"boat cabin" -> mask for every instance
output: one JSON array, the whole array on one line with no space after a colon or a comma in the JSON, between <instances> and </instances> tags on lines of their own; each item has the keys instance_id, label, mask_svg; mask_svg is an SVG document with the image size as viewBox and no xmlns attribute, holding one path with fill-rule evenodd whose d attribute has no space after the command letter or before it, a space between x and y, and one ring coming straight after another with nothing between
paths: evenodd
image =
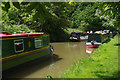
<instances>
[{"instance_id":1,"label":"boat cabin","mask_svg":"<svg viewBox=\"0 0 120 80\"><path fill-rule=\"evenodd\" d=\"M86 46L89 47L100 47L98 46L102 45L102 43L103 43L109 38L108 34L101 34L95 33L91 33L89 34L88 35L88 39L86 43Z\"/></svg>"},{"instance_id":2,"label":"boat cabin","mask_svg":"<svg viewBox=\"0 0 120 80\"><path fill-rule=\"evenodd\" d=\"M3 70L10 68L23 63L39 58L47 55L50 55L51 53L50 45L49 36L48 34L40 33L14 33L10 34L0 34L0 38L1 36L0 40L2 41L2 65Z\"/></svg>"},{"instance_id":3,"label":"boat cabin","mask_svg":"<svg viewBox=\"0 0 120 80\"><path fill-rule=\"evenodd\" d=\"M96 41L97 42L101 42L101 43L105 41L107 38L108 40L108 34L100 34L94 33L92 34L88 34L88 38L87 42Z\"/></svg>"},{"instance_id":4,"label":"boat cabin","mask_svg":"<svg viewBox=\"0 0 120 80\"><path fill-rule=\"evenodd\" d=\"M70 41L78 41L87 40L88 38L88 34L86 33L76 32L72 32L69 38Z\"/></svg>"},{"instance_id":5,"label":"boat cabin","mask_svg":"<svg viewBox=\"0 0 120 80\"><path fill-rule=\"evenodd\" d=\"M71 41L79 41L80 39L80 32L72 32L69 39Z\"/></svg>"}]
</instances>

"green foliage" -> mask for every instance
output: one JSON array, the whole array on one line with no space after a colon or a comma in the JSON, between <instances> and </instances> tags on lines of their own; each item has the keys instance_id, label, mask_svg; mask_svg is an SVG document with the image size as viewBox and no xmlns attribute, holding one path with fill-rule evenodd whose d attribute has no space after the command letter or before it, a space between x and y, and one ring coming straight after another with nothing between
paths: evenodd
<instances>
[{"instance_id":1,"label":"green foliage","mask_svg":"<svg viewBox=\"0 0 120 80\"><path fill-rule=\"evenodd\" d=\"M23 3L16 2L18 3L14 2L9 2L10 6L11 7L7 8L8 12L4 11L3 12L2 14L3 18L3 25L7 25L10 26L15 25L19 25L23 24L30 28L30 29L34 29L37 32L44 31L45 33L49 33L51 36L51 40L54 41L61 41L67 37L67 33L64 32L64 28L65 30L69 25L68 26L69 22L69 18L68 16L71 12L72 8L68 3L64 2L57 2L59 3L55 2L21 2ZM4 3L3 6L4 7L6 8ZM61 34L58 38L58 36L61 32ZM10 32L12 31L7 31Z\"/></svg>"},{"instance_id":2,"label":"green foliage","mask_svg":"<svg viewBox=\"0 0 120 80\"><path fill-rule=\"evenodd\" d=\"M22 31L27 32L28 31L33 32L33 31L29 29L26 25L23 24L19 25L6 25L8 24L4 25L6 24L2 25L2 31L4 31L10 33L16 33L14 32L19 33Z\"/></svg>"},{"instance_id":3,"label":"green foliage","mask_svg":"<svg viewBox=\"0 0 120 80\"><path fill-rule=\"evenodd\" d=\"M98 7L102 12L101 16L102 15L110 15L114 17L120 13L120 2L104 2L100 3L96 3L95 6L99 6Z\"/></svg>"},{"instance_id":4,"label":"green foliage","mask_svg":"<svg viewBox=\"0 0 120 80\"><path fill-rule=\"evenodd\" d=\"M101 27L101 21L96 15L95 17L96 8L98 8L92 5L95 3L81 3L83 2L79 3L78 2L76 10L72 15L72 22L71 27L75 27L84 30L82 31L93 30L100 30L101 29L100 25Z\"/></svg>"},{"instance_id":5,"label":"green foliage","mask_svg":"<svg viewBox=\"0 0 120 80\"><path fill-rule=\"evenodd\" d=\"M13 2L13 4L16 8L20 9L20 6L19 2Z\"/></svg>"},{"instance_id":6,"label":"green foliage","mask_svg":"<svg viewBox=\"0 0 120 80\"><path fill-rule=\"evenodd\" d=\"M69 36L64 30L66 27L67 25L68 27L69 23L67 23L67 21L63 19L58 19L55 17L47 19L45 23L44 23L42 27L41 25L41 29L43 30L40 31L47 33L51 34L50 35L51 42L52 41L67 41ZM40 30L40 29L38 29L36 30ZM56 28L56 26L57 26L57 27Z\"/></svg>"},{"instance_id":7,"label":"green foliage","mask_svg":"<svg viewBox=\"0 0 120 80\"><path fill-rule=\"evenodd\" d=\"M6 24L9 26L14 25L19 25L23 24L30 28L28 29L33 29L38 32L39 31L44 31L47 33L51 33L49 34L54 35L53 39L57 38L57 35L55 38L55 34L62 33L64 33L64 28L65 29L71 26L71 27L76 28L78 28L83 31L92 30L97 30L106 29L104 27L105 27L109 26L110 29L113 29L113 25L115 26L119 26L119 16L117 16L114 18L109 16L106 23L106 19L103 19L99 16L97 16L102 13L99 13L97 14L96 10L97 8L98 7L93 5L95 4L100 6L100 4L96 3L82 2L78 3L72 2L74 3L62 2L3 2L2 5L2 10L3 8L2 15L2 21L3 25L7 25ZM109 11L110 14L111 5L112 6L116 6L114 5L118 3L116 3L112 4L112 2L110 6L105 6L105 5L106 4L110 5L108 3L101 3L103 7L104 5L105 7L105 9L106 10L102 9L103 10ZM58 30L58 33L53 30ZM52 21L49 21L50 19ZM66 35L62 34L64 35L62 37ZM56 41L58 39L54 40ZM96 12L96 16L95 14ZM103 27L101 26L105 26ZM103 20L100 20L101 19ZM49 25L48 23L49 22Z\"/></svg>"},{"instance_id":8,"label":"green foliage","mask_svg":"<svg viewBox=\"0 0 120 80\"><path fill-rule=\"evenodd\" d=\"M2 8L0 6L0 32L2 29L2 14L1 11L2 13ZM1 2L0 4L1 6Z\"/></svg>"},{"instance_id":9,"label":"green foliage","mask_svg":"<svg viewBox=\"0 0 120 80\"><path fill-rule=\"evenodd\" d=\"M21 5L26 5L30 2L21 2ZM23 0L23 1L24 1L25 0Z\"/></svg>"},{"instance_id":10,"label":"green foliage","mask_svg":"<svg viewBox=\"0 0 120 80\"><path fill-rule=\"evenodd\" d=\"M83 31L87 31L86 28L86 27L90 26L88 25L90 24L82 20L80 26L78 28Z\"/></svg>"},{"instance_id":11,"label":"green foliage","mask_svg":"<svg viewBox=\"0 0 120 80\"><path fill-rule=\"evenodd\" d=\"M63 30L70 35L72 32L82 32L82 30L77 28L68 28Z\"/></svg>"},{"instance_id":12,"label":"green foliage","mask_svg":"<svg viewBox=\"0 0 120 80\"><path fill-rule=\"evenodd\" d=\"M51 77L53 76L47 75L47 80L55 80Z\"/></svg>"},{"instance_id":13,"label":"green foliage","mask_svg":"<svg viewBox=\"0 0 120 80\"><path fill-rule=\"evenodd\" d=\"M101 18L106 20L107 21L103 23L107 25L105 26L115 27L113 28L119 29L120 27L120 2L103 2L101 3L97 3L94 5L99 7L98 8L96 15Z\"/></svg>"},{"instance_id":14,"label":"green foliage","mask_svg":"<svg viewBox=\"0 0 120 80\"><path fill-rule=\"evenodd\" d=\"M10 3L8 2L1 2L5 5L1 7L3 8L2 9L6 11L8 11L8 10L10 7Z\"/></svg>"},{"instance_id":15,"label":"green foliage","mask_svg":"<svg viewBox=\"0 0 120 80\"><path fill-rule=\"evenodd\" d=\"M40 25L43 25L45 22L47 17L48 18L52 18L50 17L54 16L55 13L56 17L64 18L66 16L64 11L66 10L63 11L63 8L64 10L67 5L68 7L67 3L59 3L53 2L55 3L50 2L52 3L46 2L31 2L27 4L25 11L29 13L35 12L34 13L34 15L32 20L35 21L39 22L37 21L39 21ZM59 13L60 11L60 15Z\"/></svg>"},{"instance_id":16,"label":"green foliage","mask_svg":"<svg viewBox=\"0 0 120 80\"><path fill-rule=\"evenodd\" d=\"M9 8L8 12L7 12L3 10L2 13L2 17L3 25L4 23L7 24L19 24L23 21L20 19L20 12L16 7L12 6L12 5L11 3L11 8Z\"/></svg>"},{"instance_id":17,"label":"green foliage","mask_svg":"<svg viewBox=\"0 0 120 80\"><path fill-rule=\"evenodd\" d=\"M26 9L26 12L30 12L34 9L37 8L38 4L37 2L33 2L29 3L29 4Z\"/></svg>"}]
</instances>

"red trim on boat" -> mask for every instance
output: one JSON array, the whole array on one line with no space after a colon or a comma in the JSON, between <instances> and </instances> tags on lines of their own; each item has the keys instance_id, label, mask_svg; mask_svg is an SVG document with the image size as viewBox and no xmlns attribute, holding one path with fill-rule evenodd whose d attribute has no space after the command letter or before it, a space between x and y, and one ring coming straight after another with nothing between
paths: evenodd
<instances>
[{"instance_id":1,"label":"red trim on boat","mask_svg":"<svg viewBox=\"0 0 120 80\"><path fill-rule=\"evenodd\" d=\"M85 45L88 47L99 47L101 45Z\"/></svg>"},{"instance_id":2,"label":"red trim on boat","mask_svg":"<svg viewBox=\"0 0 120 80\"><path fill-rule=\"evenodd\" d=\"M29 37L32 36L30 37L35 36L45 35L47 34L39 33L12 33L10 34L0 34L0 37L5 38L9 38L22 37Z\"/></svg>"}]
</instances>

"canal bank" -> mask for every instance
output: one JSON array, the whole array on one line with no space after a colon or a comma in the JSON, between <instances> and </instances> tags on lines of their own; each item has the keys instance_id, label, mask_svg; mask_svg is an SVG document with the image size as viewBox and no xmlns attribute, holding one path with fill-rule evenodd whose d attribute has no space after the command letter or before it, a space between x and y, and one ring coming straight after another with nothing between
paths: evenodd
<instances>
[{"instance_id":1,"label":"canal bank","mask_svg":"<svg viewBox=\"0 0 120 80\"><path fill-rule=\"evenodd\" d=\"M118 46L120 46L118 43L118 35L116 36L115 37L110 39L110 41L111 42L105 43L102 45L94 52L93 53L88 59L80 60L76 62L73 66L61 75L62 78L117 78L118 76L118 71L119 73L118 68Z\"/></svg>"}]
</instances>

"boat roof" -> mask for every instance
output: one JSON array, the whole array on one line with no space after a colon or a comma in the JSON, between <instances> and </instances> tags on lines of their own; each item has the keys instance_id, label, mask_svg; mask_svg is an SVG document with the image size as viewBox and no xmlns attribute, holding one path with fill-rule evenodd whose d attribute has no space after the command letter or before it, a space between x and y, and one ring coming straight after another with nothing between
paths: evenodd
<instances>
[{"instance_id":1,"label":"boat roof","mask_svg":"<svg viewBox=\"0 0 120 80\"><path fill-rule=\"evenodd\" d=\"M45 34L43 33L16 33L4 34L0 33L0 37L5 38L20 37L24 37L35 36L40 36Z\"/></svg>"},{"instance_id":2,"label":"boat roof","mask_svg":"<svg viewBox=\"0 0 120 80\"><path fill-rule=\"evenodd\" d=\"M101 34L102 35L107 33L88 33L91 34L96 34L100 35Z\"/></svg>"},{"instance_id":3,"label":"boat roof","mask_svg":"<svg viewBox=\"0 0 120 80\"><path fill-rule=\"evenodd\" d=\"M73 32L70 34L80 34L80 32Z\"/></svg>"}]
</instances>

